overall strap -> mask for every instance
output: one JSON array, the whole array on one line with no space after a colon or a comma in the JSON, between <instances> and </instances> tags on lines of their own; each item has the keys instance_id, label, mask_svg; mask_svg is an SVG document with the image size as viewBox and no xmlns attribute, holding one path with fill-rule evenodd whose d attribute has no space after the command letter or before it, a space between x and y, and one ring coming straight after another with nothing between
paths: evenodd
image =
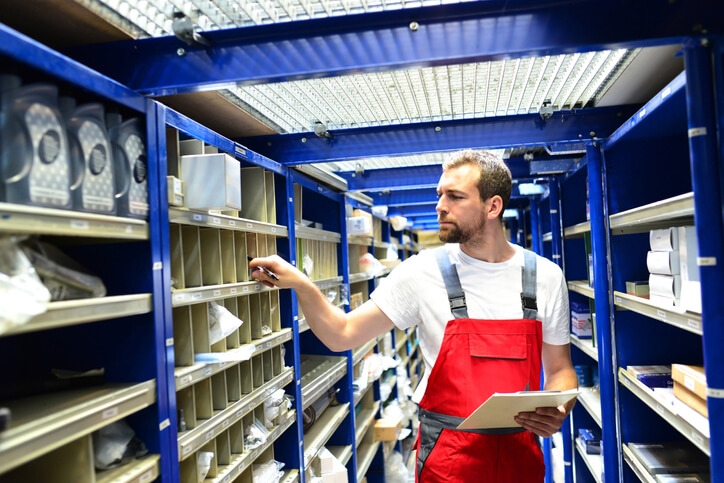
<instances>
[{"instance_id":1,"label":"overall strap","mask_svg":"<svg viewBox=\"0 0 724 483\"><path fill-rule=\"evenodd\" d=\"M467 308L464 293L462 289L456 267L451 264L445 245L434 250L436 259L445 285L452 313L456 319L461 319L468 318Z\"/></svg>"},{"instance_id":2,"label":"overall strap","mask_svg":"<svg viewBox=\"0 0 724 483\"><path fill-rule=\"evenodd\" d=\"M537 262L535 253L528 250L524 250L524 266L522 269L522 290L521 297L523 312L523 318L535 320L537 315L537 285L536 281L537 269Z\"/></svg>"}]
</instances>

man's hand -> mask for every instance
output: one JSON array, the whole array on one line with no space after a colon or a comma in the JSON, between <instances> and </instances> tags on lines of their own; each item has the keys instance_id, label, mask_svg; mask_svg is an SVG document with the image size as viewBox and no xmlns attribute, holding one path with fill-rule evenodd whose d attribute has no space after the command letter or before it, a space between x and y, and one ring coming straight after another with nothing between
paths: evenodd
<instances>
[{"instance_id":1,"label":"man's hand","mask_svg":"<svg viewBox=\"0 0 724 483\"><path fill-rule=\"evenodd\" d=\"M298 269L277 255L254 259L249 262L249 268L253 270L251 273L252 278L258 280L268 287L289 288L298 288L307 283L309 283L309 279ZM278 280L276 280L262 270L257 269L261 266L277 276Z\"/></svg>"},{"instance_id":2,"label":"man's hand","mask_svg":"<svg viewBox=\"0 0 724 483\"><path fill-rule=\"evenodd\" d=\"M567 415L566 408L562 405L557 407L545 407L537 408L535 412L521 412L515 417L515 421L523 427L542 437L549 437L557 432L561 427Z\"/></svg>"}]
</instances>

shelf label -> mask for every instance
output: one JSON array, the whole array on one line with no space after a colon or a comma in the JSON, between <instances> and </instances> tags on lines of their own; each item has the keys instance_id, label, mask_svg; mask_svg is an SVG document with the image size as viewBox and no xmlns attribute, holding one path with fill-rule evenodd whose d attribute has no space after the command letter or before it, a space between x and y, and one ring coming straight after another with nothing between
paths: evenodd
<instances>
[{"instance_id":1,"label":"shelf label","mask_svg":"<svg viewBox=\"0 0 724 483\"><path fill-rule=\"evenodd\" d=\"M229 226L233 226L232 227L236 225L236 222L233 220L229 220L228 222Z\"/></svg>"},{"instance_id":2,"label":"shelf label","mask_svg":"<svg viewBox=\"0 0 724 483\"><path fill-rule=\"evenodd\" d=\"M696 128L691 128L688 130L688 134L689 138L691 138L699 136L707 135L707 128L705 127L700 127Z\"/></svg>"},{"instance_id":3,"label":"shelf label","mask_svg":"<svg viewBox=\"0 0 724 483\"><path fill-rule=\"evenodd\" d=\"M153 477L153 470L148 470L148 471L139 477L139 483L146 483L151 481Z\"/></svg>"},{"instance_id":4,"label":"shelf label","mask_svg":"<svg viewBox=\"0 0 724 483\"><path fill-rule=\"evenodd\" d=\"M697 321L691 319L687 319L687 324L691 327L696 329L700 329L700 323Z\"/></svg>"},{"instance_id":5,"label":"shelf label","mask_svg":"<svg viewBox=\"0 0 724 483\"><path fill-rule=\"evenodd\" d=\"M193 301L198 300L202 298L202 294L201 293L191 294L191 300Z\"/></svg>"},{"instance_id":6,"label":"shelf label","mask_svg":"<svg viewBox=\"0 0 724 483\"><path fill-rule=\"evenodd\" d=\"M622 298L618 296L616 296L615 299L615 303L619 304L622 303Z\"/></svg>"},{"instance_id":7,"label":"shelf label","mask_svg":"<svg viewBox=\"0 0 724 483\"><path fill-rule=\"evenodd\" d=\"M174 339L172 338L168 338L165 343L166 347L170 347L174 345Z\"/></svg>"},{"instance_id":8,"label":"shelf label","mask_svg":"<svg viewBox=\"0 0 724 483\"><path fill-rule=\"evenodd\" d=\"M70 228L80 230L88 230L89 228L89 224L87 221L81 220L71 220L70 223Z\"/></svg>"},{"instance_id":9,"label":"shelf label","mask_svg":"<svg viewBox=\"0 0 724 483\"><path fill-rule=\"evenodd\" d=\"M212 429L205 434L204 439L208 441L214 437L214 430Z\"/></svg>"},{"instance_id":10,"label":"shelf label","mask_svg":"<svg viewBox=\"0 0 724 483\"><path fill-rule=\"evenodd\" d=\"M104 420L117 416L119 413L119 409L117 405L116 407L110 408L102 412L102 419Z\"/></svg>"},{"instance_id":11,"label":"shelf label","mask_svg":"<svg viewBox=\"0 0 724 483\"><path fill-rule=\"evenodd\" d=\"M643 107L639 113L638 118L640 119L646 115L646 109L644 108Z\"/></svg>"},{"instance_id":12,"label":"shelf label","mask_svg":"<svg viewBox=\"0 0 724 483\"><path fill-rule=\"evenodd\" d=\"M203 220L203 216L199 214L194 214L193 216L193 220L197 221L201 221Z\"/></svg>"},{"instance_id":13,"label":"shelf label","mask_svg":"<svg viewBox=\"0 0 724 483\"><path fill-rule=\"evenodd\" d=\"M238 290L235 286L234 288L231 288L230 291L231 294L235 294L239 291Z\"/></svg>"},{"instance_id":14,"label":"shelf label","mask_svg":"<svg viewBox=\"0 0 724 483\"><path fill-rule=\"evenodd\" d=\"M623 380L624 383L627 387L631 387L631 381L627 378L624 377Z\"/></svg>"},{"instance_id":15,"label":"shelf label","mask_svg":"<svg viewBox=\"0 0 724 483\"><path fill-rule=\"evenodd\" d=\"M159 424L159 430L162 431L170 426L170 420L167 418Z\"/></svg>"},{"instance_id":16,"label":"shelf label","mask_svg":"<svg viewBox=\"0 0 724 483\"><path fill-rule=\"evenodd\" d=\"M252 229L253 227L252 223L246 223L246 227L249 229Z\"/></svg>"},{"instance_id":17,"label":"shelf label","mask_svg":"<svg viewBox=\"0 0 724 483\"><path fill-rule=\"evenodd\" d=\"M210 367L208 367L204 369L204 376L210 376L212 372L212 368Z\"/></svg>"},{"instance_id":18,"label":"shelf label","mask_svg":"<svg viewBox=\"0 0 724 483\"><path fill-rule=\"evenodd\" d=\"M669 87L668 87L662 91L661 95L661 99L663 99L667 97L671 92L671 88Z\"/></svg>"},{"instance_id":19,"label":"shelf label","mask_svg":"<svg viewBox=\"0 0 724 483\"><path fill-rule=\"evenodd\" d=\"M657 310L657 315L660 317L665 319L667 316L667 315L664 311L660 310Z\"/></svg>"},{"instance_id":20,"label":"shelf label","mask_svg":"<svg viewBox=\"0 0 724 483\"><path fill-rule=\"evenodd\" d=\"M229 424L229 420L227 419L221 422L223 423L221 424L222 428L226 428Z\"/></svg>"},{"instance_id":21,"label":"shelf label","mask_svg":"<svg viewBox=\"0 0 724 483\"><path fill-rule=\"evenodd\" d=\"M162 270L163 266L163 263L161 262L155 262L152 267L152 270Z\"/></svg>"},{"instance_id":22,"label":"shelf label","mask_svg":"<svg viewBox=\"0 0 724 483\"><path fill-rule=\"evenodd\" d=\"M216 224L220 224L221 222L221 220L217 217L212 217L212 223Z\"/></svg>"},{"instance_id":23,"label":"shelf label","mask_svg":"<svg viewBox=\"0 0 724 483\"><path fill-rule=\"evenodd\" d=\"M220 296L221 294L221 290L217 290L219 289L213 291L213 296Z\"/></svg>"},{"instance_id":24,"label":"shelf label","mask_svg":"<svg viewBox=\"0 0 724 483\"><path fill-rule=\"evenodd\" d=\"M247 292L249 291L249 287L248 286L244 286L246 287L243 287L243 292Z\"/></svg>"},{"instance_id":25,"label":"shelf label","mask_svg":"<svg viewBox=\"0 0 724 483\"><path fill-rule=\"evenodd\" d=\"M657 403L655 408L661 415L665 414L665 410L664 409L661 405Z\"/></svg>"},{"instance_id":26,"label":"shelf label","mask_svg":"<svg viewBox=\"0 0 724 483\"><path fill-rule=\"evenodd\" d=\"M703 445L704 443L704 438L698 433L694 431L692 431L691 434L693 440L698 444Z\"/></svg>"},{"instance_id":27,"label":"shelf label","mask_svg":"<svg viewBox=\"0 0 724 483\"><path fill-rule=\"evenodd\" d=\"M191 445L187 445L182 448L182 453L184 456L189 454L192 450L192 446Z\"/></svg>"},{"instance_id":28,"label":"shelf label","mask_svg":"<svg viewBox=\"0 0 724 483\"><path fill-rule=\"evenodd\" d=\"M225 477L222 481L222 483L229 483L231 478L231 475L229 475Z\"/></svg>"},{"instance_id":29,"label":"shelf label","mask_svg":"<svg viewBox=\"0 0 724 483\"><path fill-rule=\"evenodd\" d=\"M187 376L183 376L179 381L180 385L184 385L192 381L192 376L190 375L185 375Z\"/></svg>"},{"instance_id":30,"label":"shelf label","mask_svg":"<svg viewBox=\"0 0 724 483\"><path fill-rule=\"evenodd\" d=\"M276 233L277 229L274 227L272 227L271 230L272 233Z\"/></svg>"},{"instance_id":31,"label":"shelf label","mask_svg":"<svg viewBox=\"0 0 724 483\"><path fill-rule=\"evenodd\" d=\"M717 398L721 399L724 398L724 390L712 388L710 387L711 388L707 388L707 396L711 398Z\"/></svg>"},{"instance_id":32,"label":"shelf label","mask_svg":"<svg viewBox=\"0 0 724 483\"><path fill-rule=\"evenodd\" d=\"M685 387L689 389L691 392L695 391L695 382L693 378L687 375L685 375L684 379L684 383Z\"/></svg>"},{"instance_id":33,"label":"shelf label","mask_svg":"<svg viewBox=\"0 0 724 483\"><path fill-rule=\"evenodd\" d=\"M716 266L717 262L716 257L698 257L697 260L697 265L700 266Z\"/></svg>"}]
</instances>

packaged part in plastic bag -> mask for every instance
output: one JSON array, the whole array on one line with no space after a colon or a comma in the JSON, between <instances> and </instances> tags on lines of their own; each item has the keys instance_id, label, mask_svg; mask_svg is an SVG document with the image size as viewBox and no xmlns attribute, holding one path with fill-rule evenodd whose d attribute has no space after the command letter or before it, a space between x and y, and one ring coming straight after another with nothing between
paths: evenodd
<instances>
[{"instance_id":1,"label":"packaged part in plastic bag","mask_svg":"<svg viewBox=\"0 0 724 483\"><path fill-rule=\"evenodd\" d=\"M127 463L134 459L144 455L148 452L144 444L135 436L135 432L128 424L121 420L104 427L93 433L92 437L94 453L94 463L97 470L105 470L117 467Z\"/></svg>"},{"instance_id":2,"label":"packaged part in plastic bag","mask_svg":"<svg viewBox=\"0 0 724 483\"><path fill-rule=\"evenodd\" d=\"M33 317L46 311L47 304L51 299L51 295L42 282L31 262L18 245L19 240L15 237L2 237L0 241L0 308L0 335L13 327L24 324Z\"/></svg>"},{"instance_id":3,"label":"packaged part in plastic bag","mask_svg":"<svg viewBox=\"0 0 724 483\"><path fill-rule=\"evenodd\" d=\"M284 475L283 468L285 464L274 459L262 464L256 464L252 465L252 479L253 483L278 483Z\"/></svg>"},{"instance_id":4,"label":"packaged part in plastic bag","mask_svg":"<svg viewBox=\"0 0 724 483\"><path fill-rule=\"evenodd\" d=\"M198 462L197 471L198 481L203 481L206 477L209 471L211 466L211 462L214 456L214 452L199 452L198 457Z\"/></svg>"},{"instance_id":5,"label":"packaged part in plastic bag","mask_svg":"<svg viewBox=\"0 0 724 483\"><path fill-rule=\"evenodd\" d=\"M385 479L386 483L407 483L409 478L408 471L404 463L402 455L400 452L394 452L387 460L385 463Z\"/></svg>"},{"instance_id":6,"label":"packaged part in plastic bag","mask_svg":"<svg viewBox=\"0 0 724 483\"><path fill-rule=\"evenodd\" d=\"M379 275L385 270L385 266L376 259L371 253L366 253L360 257L359 262L360 268L363 272L370 273L374 275Z\"/></svg>"},{"instance_id":7,"label":"packaged part in plastic bag","mask_svg":"<svg viewBox=\"0 0 724 483\"><path fill-rule=\"evenodd\" d=\"M213 301L209 303L208 317L209 315L210 337L210 344L214 344L227 337L234 331L238 329L243 323L243 321L235 316L227 309L223 306Z\"/></svg>"},{"instance_id":8,"label":"packaged part in plastic bag","mask_svg":"<svg viewBox=\"0 0 724 483\"><path fill-rule=\"evenodd\" d=\"M248 451L252 450L262 445L266 442L269 432L264 425L257 419L255 419L254 423L244 428L244 449Z\"/></svg>"},{"instance_id":9,"label":"packaged part in plastic bag","mask_svg":"<svg viewBox=\"0 0 724 483\"><path fill-rule=\"evenodd\" d=\"M90 272L56 247L50 244L36 240L27 240L21 244L22 249L40 276L44 284L51 293L53 301L103 297L106 293L106 288L101 279Z\"/></svg>"},{"instance_id":10,"label":"packaged part in plastic bag","mask_svg":"<svg viewBox=\"0 0 724 483\"><path fill-rule=\"evenodd\" d=\"M279 416L281 407L282 404L286 404L285 394L284 390L280 388L274 392L264 401L265 423L266 427L269 429L273 428L275 419Z\"/></svg>"}]
</instances>

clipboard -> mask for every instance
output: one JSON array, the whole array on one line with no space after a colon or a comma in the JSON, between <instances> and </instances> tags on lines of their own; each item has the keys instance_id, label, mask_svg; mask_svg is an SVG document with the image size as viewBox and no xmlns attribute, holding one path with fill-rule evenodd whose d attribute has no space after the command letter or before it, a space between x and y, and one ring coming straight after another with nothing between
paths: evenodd
<instances>
[{"instance_id":1,"label":"clipboard","mask_svg":"<svg viewBox=\"0 0 724 483\"><path fill-rule=\"evenodd\" d=\"M577 397L581 393L577 388L565 391L524 391L513 393L496 393L491 396L457 427L457 429L482 429L519 427L514 418L519 412L534 412L537 407L557 407Z\"/></svg>"}]
</instances>

